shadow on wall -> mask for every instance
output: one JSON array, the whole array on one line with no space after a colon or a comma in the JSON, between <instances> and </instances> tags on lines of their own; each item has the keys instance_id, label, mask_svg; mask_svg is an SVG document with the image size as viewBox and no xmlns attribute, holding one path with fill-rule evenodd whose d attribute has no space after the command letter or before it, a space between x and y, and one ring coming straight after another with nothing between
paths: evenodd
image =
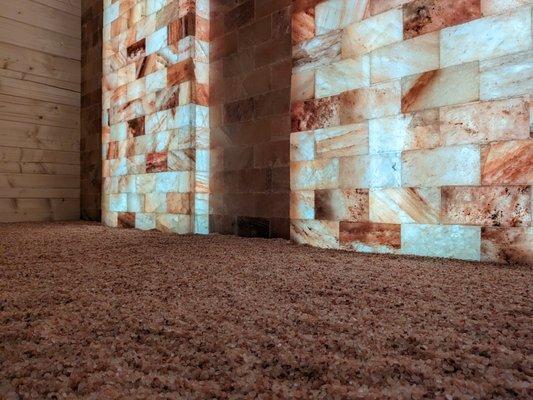
<instances>
[{"instance_id":1,"label":"shadow on wall","mask_svg":"<svg viewBox=\"0 0 533 400\"><path fill-rule=\"evenodd\" d=\"M81 46L82 70L81 75L82 79L81 90L81 138L80 142L81 164L81 192L80 196L81 218L85 220L101 221L102 169L101 156L102 148L101 135L102 125L101 121L102 109L102 38L103 4L101 0L83 0L82 5L82 35Z\"/></svg>"},{"instance_id":2,"label":"shadow on wall","mask_svg":"<svg viewBox=\"0 0 533 400\"><path fill-rule=\"evenodd\" d=\"M289 162L291 55L290 0L272 1L237 1L211 0L210 87L210 121L211 127L210 232L246 236L273 237L288 238L290 193L289 182Z\"/></svg>"}]
</instances>

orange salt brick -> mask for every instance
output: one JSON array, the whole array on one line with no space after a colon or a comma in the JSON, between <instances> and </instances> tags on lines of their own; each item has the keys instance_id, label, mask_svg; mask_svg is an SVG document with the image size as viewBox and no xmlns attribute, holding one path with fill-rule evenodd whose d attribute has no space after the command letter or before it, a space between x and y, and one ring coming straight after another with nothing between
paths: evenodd
<instances>
[{"instance_id":1,"label":"orange salt brick","mask_svg":"<svg viewBox=\"0 0 533 400\"><path fill-rule=\"evenodd\" d=\"M167 193L167 197L168 211L169 213L182 214L191 214L191 193Z\"/></svg>"},{"instance_id":2,"label":"orange salt brick","mask_svg":"<svg viewBox=\"0 0 533 400\"><path fill-rule=\"evenodd\" d=\"M209 20L206 19L197 15L196 16L195 37L200 40L207 41L209 41L210 37L210 24Z\"/></svg>"},{"instance_id":3,"label":"orange salt brick","mask_svg":"<svg viewBox=\"0 0 533 400\"><path fill-rule=\"evenodd\" d=\"M168 26L168 45L177 45L180 40L188 36L195 36L195 31L196 21L194 12L190 12L183 17L171 22Z\"/></svg>"},{"instance_id":4,"label":"orange salt brick","mask_svg":"<svg viewBox=\"0 0 533 400\"><path fill-rule=\"evenodd\" d=\"M481 261L504 263L519 263L533 266L533 248L530 243L533 243L533 229L526 227L483 227L481 230Z\"/></svg>"},{"instance_id":5,"label":"orange salt brick","mask_svg":"<svg viewBox=\"0 0 533 400\"><path fill-rule=\"evenodd\" d=\"M118 142L114 141L115 142L110 142L109 145L107 155L107 159L114 159L118 158L118 151L119 149Z\"/></svg>"},{"instance_id":6,"label":"orange salt brick","mask_svg":"<svg viewBox=\"0 0 533 400\"><path fill-rule=\"evenodd\" d=\"M168 67L167 78L167 86L175 85L179 84L183 82L190 81L195 79L194 64L192 59L188 59Z\"/></svg>"},{"instance_id":7,"label":"orange salt brick","mask_svg":"<svg viewBox=\"0 0 533 400\"><path fill-rule=\"evenodd\" d=\"M304 41L312 39L315 35L315 12L314 8L308 8L308 9L292 13L292 41L293 45L297 44Z\"/></svg>"},{"instance_id":8,"label":"orange salt brick","mask_svg":"<svg viewBox=\"0 0 533 400\"><path fill-rule=\"evenodd\" d=\"M134 138L128 138L127 143L127 157L132 157L136 155L136 151L135 140Z\"/></svg>"},{"instance_id":9,"label":"orange salt brick","mask_svg":"<svg viewBox=\"0 0 533 400\"><path fill-rule=\"evenodd\" d=\"M533 140L518 140L512 141L494 142L481 148L481 183L484 185L497 185L501 184L508 185L529 185L533 180Z\"/></svg>"},{"instance_id":10,"label":"orange salt brick","mask_svg":"<svg viewBox=\"0 0 533 400\"><path fill-rule=\"evenodd\" d=\"M209 86L206 84L200 84L196 82L195 82L193 86L193 94L192 102L195 104L204 106L208 106L209 104Z\"/></svg>"}]
</instances>

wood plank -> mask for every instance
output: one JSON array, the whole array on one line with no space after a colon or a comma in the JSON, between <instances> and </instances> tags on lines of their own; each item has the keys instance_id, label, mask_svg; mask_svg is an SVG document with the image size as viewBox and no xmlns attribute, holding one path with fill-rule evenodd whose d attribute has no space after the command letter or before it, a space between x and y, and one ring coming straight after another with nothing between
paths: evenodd
<instances>
[{"instance_id":1,"label":"wood plank","mask_svg":"<svg viewBox=\"0 0 533 400\"><path fill-rule=\"evenodd\" d=\"M73 151L78 152L80 148L80 135L79 130L59 127L47 126L0 120L0 146L7 146L34 149L52 150Z\"/></svg>"},{"instance_id":2,"label":"wood plank","mask_svg":"<svg viewBox=\"0 0 533 400\"><path fill-rule=\"evenodd\" d=\"M0 68L0 77L4 77L14 79L43 84L55 88L59 88L68 90L79 94L81 90L81 86L80 84L39 76L28 73L19 72Z\"/></svg>"},{"instance_id":3,"label":"wood plank","mask_svg":"<svg viewBox=\"0 0 533 400\"><path fill-rule=\"evenodd\" d=\"M78 93L78 97L81 98L81 84L77 83L60 80L51 78L43 77L31 74L24 74L22 78L23 80L31 82L41 83L51 87L59 88L68 90L73 92ZM82 102L80 100L78 103ZM81 62L80 67L81 69Z\"/></svg>"},{"instance_id":4,"label":"wood plank","mask_svg":"<svg viewBox=\"0 0 533 400\"><path fill-rule=\"evenodd\" d=\"M80 198L80 189L68 188L0 188L0 198Z\"/></svg>"},{"instance_id":5,"label":"wood plank","mask_svg":"<svg viewBox=\"0 0 533 400\"><path fill-rule=\"evenodd\" d=\"M80 165L63 164L51 163L20 163L21 168L21 172L27 174L39 174L58 175L73 176L79 179L80 175L81 169Z\"/></svg>"},{"instance_id":6,"label":"wood plank","mask_svg":"<svg viewBox=\"0 0 533 400\"><path fill-rule=\"evenodd\" d=\"M0 120L29 123L43 125L79 129L80 125L80 109L76 107L17 97L0 94Z\"/></svg>"},{"instance_id":7,"label":"wood plank","mask_svg":"<svg viewBox=\"0 0 533 400\"><path fill-rule=\"evenodd\" d=\"M81 39L81 18L52 7L28 0L0 0L0 16L15 20L33 26L45 29L75 38Z\"/></svg>"},{"instance_id":8,"label":"wood plank","mask_svg":"<svg viewBox=\"0 0 533 400\"><path fill-rule=\"evenodd\" d=\"M8 162L19 161L21 158L22 154L22 150L21 148L11 147L0 147L0 161L4 162Z\"/></svg>"},{"instance_id":9,"label":"wood plank","mask_svg":"<svg viewBox=\"0 0 533 400\"><path fill-rule=\"evenodd\" d=\"M77 16L81 16L81 0L33 0L34 2L45 5Z\"/></svg>"},{"instance_id":10,"label":"wood plank","mask_svg":"<svg viewBox=\"0 0 533 400\"><path fill-rule=\"evenodd\" d=\"M29 210L22 212L10 213L0 212L0 223L34 222L57 221L74 221L79 220L80 216L78 215L80 214L79 210L69 212L60 210L56 213L47 212L43 211Z\"/></svg>"},{"instance_id":11,"label":"wood plank","mask_svg":"<svg viewBox=\"0 0 533 400\"><path fill-rule=\"evenodd\" d=\"M80 188L80 178L77 176L63 176L57 175L35 174L24 174L4 173L0 173L0 191L4 188L55 188L59 189L66 188Z\"/></svg>"},{"instance_id":12,"label":"wood plank","mask_svg":"<svg viewBox=\"0 0 533 400\"><path fill-rule=\"evenodd\" d=\"M21 172L20 163L11 161L5 162L0 161L0 173L19 173Z\"/></svg>"},{"instance_id":13,"label":"wood plank","mask_svg":"<svg viewBox=\"0 0 533 400\"><path fill-rule=\"evenodd\" d=\"M0 94L15 96L31 99L51 102L59 104L68 105L76 107L80 107L80 94L76 92L39 83L2 76L0 76Z\"/></svg>"},{"instance_id":14,"label":"wood plank","mask_svg":"<svg viewBox=\"0 0 533 400\"><path fill-rule=\"evenodd\" d=\"M0 43L0 64L2 68L7 70L21 72L25 74L29 73L39 76L74 83L80 84L81 80L81 65L80 61L52 55L33 50L7 43Z\"/></svg>"},{"instance_id":15,"label":"wood plank","mask_svg":"<svg viewBox=\"0 0 533 400\"><path fill-rule=\"evenodd\" d=\"M74 220L79 219L79 199L73 198L69 198L63 199L59 198L55 199L0 199L0 222L44 221L49 220Z\"/></svg>"},{"instance_id":16,"label":"wood plank","mask_svg":"<svg viewBox=\"0 0 533 400\"><path fill-rule=\"evenodd\" d=\"M73 38L65 35L29 25L13 20L4 17L0 17L0 42L9 43L50 54L77 60L81 60L81 43L80 39Z\"/></svg>"},{"instance_id":17,"label":"wood plank","mask_svg":"<svg viewBox=\"0 0 533 400\"><path fill-rule=\"evenodd\" d=\"M5 211L12 212L30 210L30 209L47 210L49 211L60 206L71 205L75 204L76 199L61 199L45 198L41 199L29 198L14 198L10 199L6 198L4 199L0 199L0 207Z\"/></svg>"},{"instance_id":18,"label":"wood plank","mask_svg":"<svg viewBox=\"0 0 533 400\"><path fill-rule=\"evenodd\" d=\"M79 152L45 150L10 147L4 147L0 146L0 162L32 162L53 163L75 165L80 165L80 157Z\"/></svg>"},{"instance_id":19,"label":"wood plank","mask_svg":"<svg viewBox=\"0 0 533 400\"><path fill-rule=\"evenodd\" d=\"M36 174L59 175L65 175L79 177L80 175L80 165L76 165L55 163L35 163L13 162L0 162L0 173L13 173Z\"/></svg>"}]
</instances>

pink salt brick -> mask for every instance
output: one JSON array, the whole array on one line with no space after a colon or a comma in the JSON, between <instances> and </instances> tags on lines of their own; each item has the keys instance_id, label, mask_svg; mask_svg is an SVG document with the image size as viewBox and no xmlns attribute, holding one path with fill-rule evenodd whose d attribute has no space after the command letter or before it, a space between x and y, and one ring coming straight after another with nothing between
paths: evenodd
<instances>
[{"instance_id":1,"label":"pink salt brick","mask_svg":"<svg viewBox=\"0 0 533 400\"><path fill-rule=\"evenodd\" d=\"M146 173L162 172L167 171L168 167L167 162L167 152L156 152L147 154L146 167Z\"/></svg>"}]
</instances>

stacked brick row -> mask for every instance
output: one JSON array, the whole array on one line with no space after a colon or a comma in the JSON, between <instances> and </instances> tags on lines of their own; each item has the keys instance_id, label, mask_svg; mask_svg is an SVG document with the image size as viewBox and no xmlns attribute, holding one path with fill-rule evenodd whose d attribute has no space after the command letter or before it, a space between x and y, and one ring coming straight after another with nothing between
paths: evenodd
<instances>
[{"instance_id":1,"label":"stacked brick row","mask_svg":"<svg viewBox=\"0 0 533 400\"><path fill-rule=\"evenodd\" d=\"M378 252L504 262L531 262L533 255L532 205L533 149L529 96L533 93L532 9L530 0L499 1L495 0L335 0L321 1L303 0L295 2L292 16L293 62L291 114L291 235L295 241L323 247L349 249L362 252Z\"/></svg>"}]
</instances>

